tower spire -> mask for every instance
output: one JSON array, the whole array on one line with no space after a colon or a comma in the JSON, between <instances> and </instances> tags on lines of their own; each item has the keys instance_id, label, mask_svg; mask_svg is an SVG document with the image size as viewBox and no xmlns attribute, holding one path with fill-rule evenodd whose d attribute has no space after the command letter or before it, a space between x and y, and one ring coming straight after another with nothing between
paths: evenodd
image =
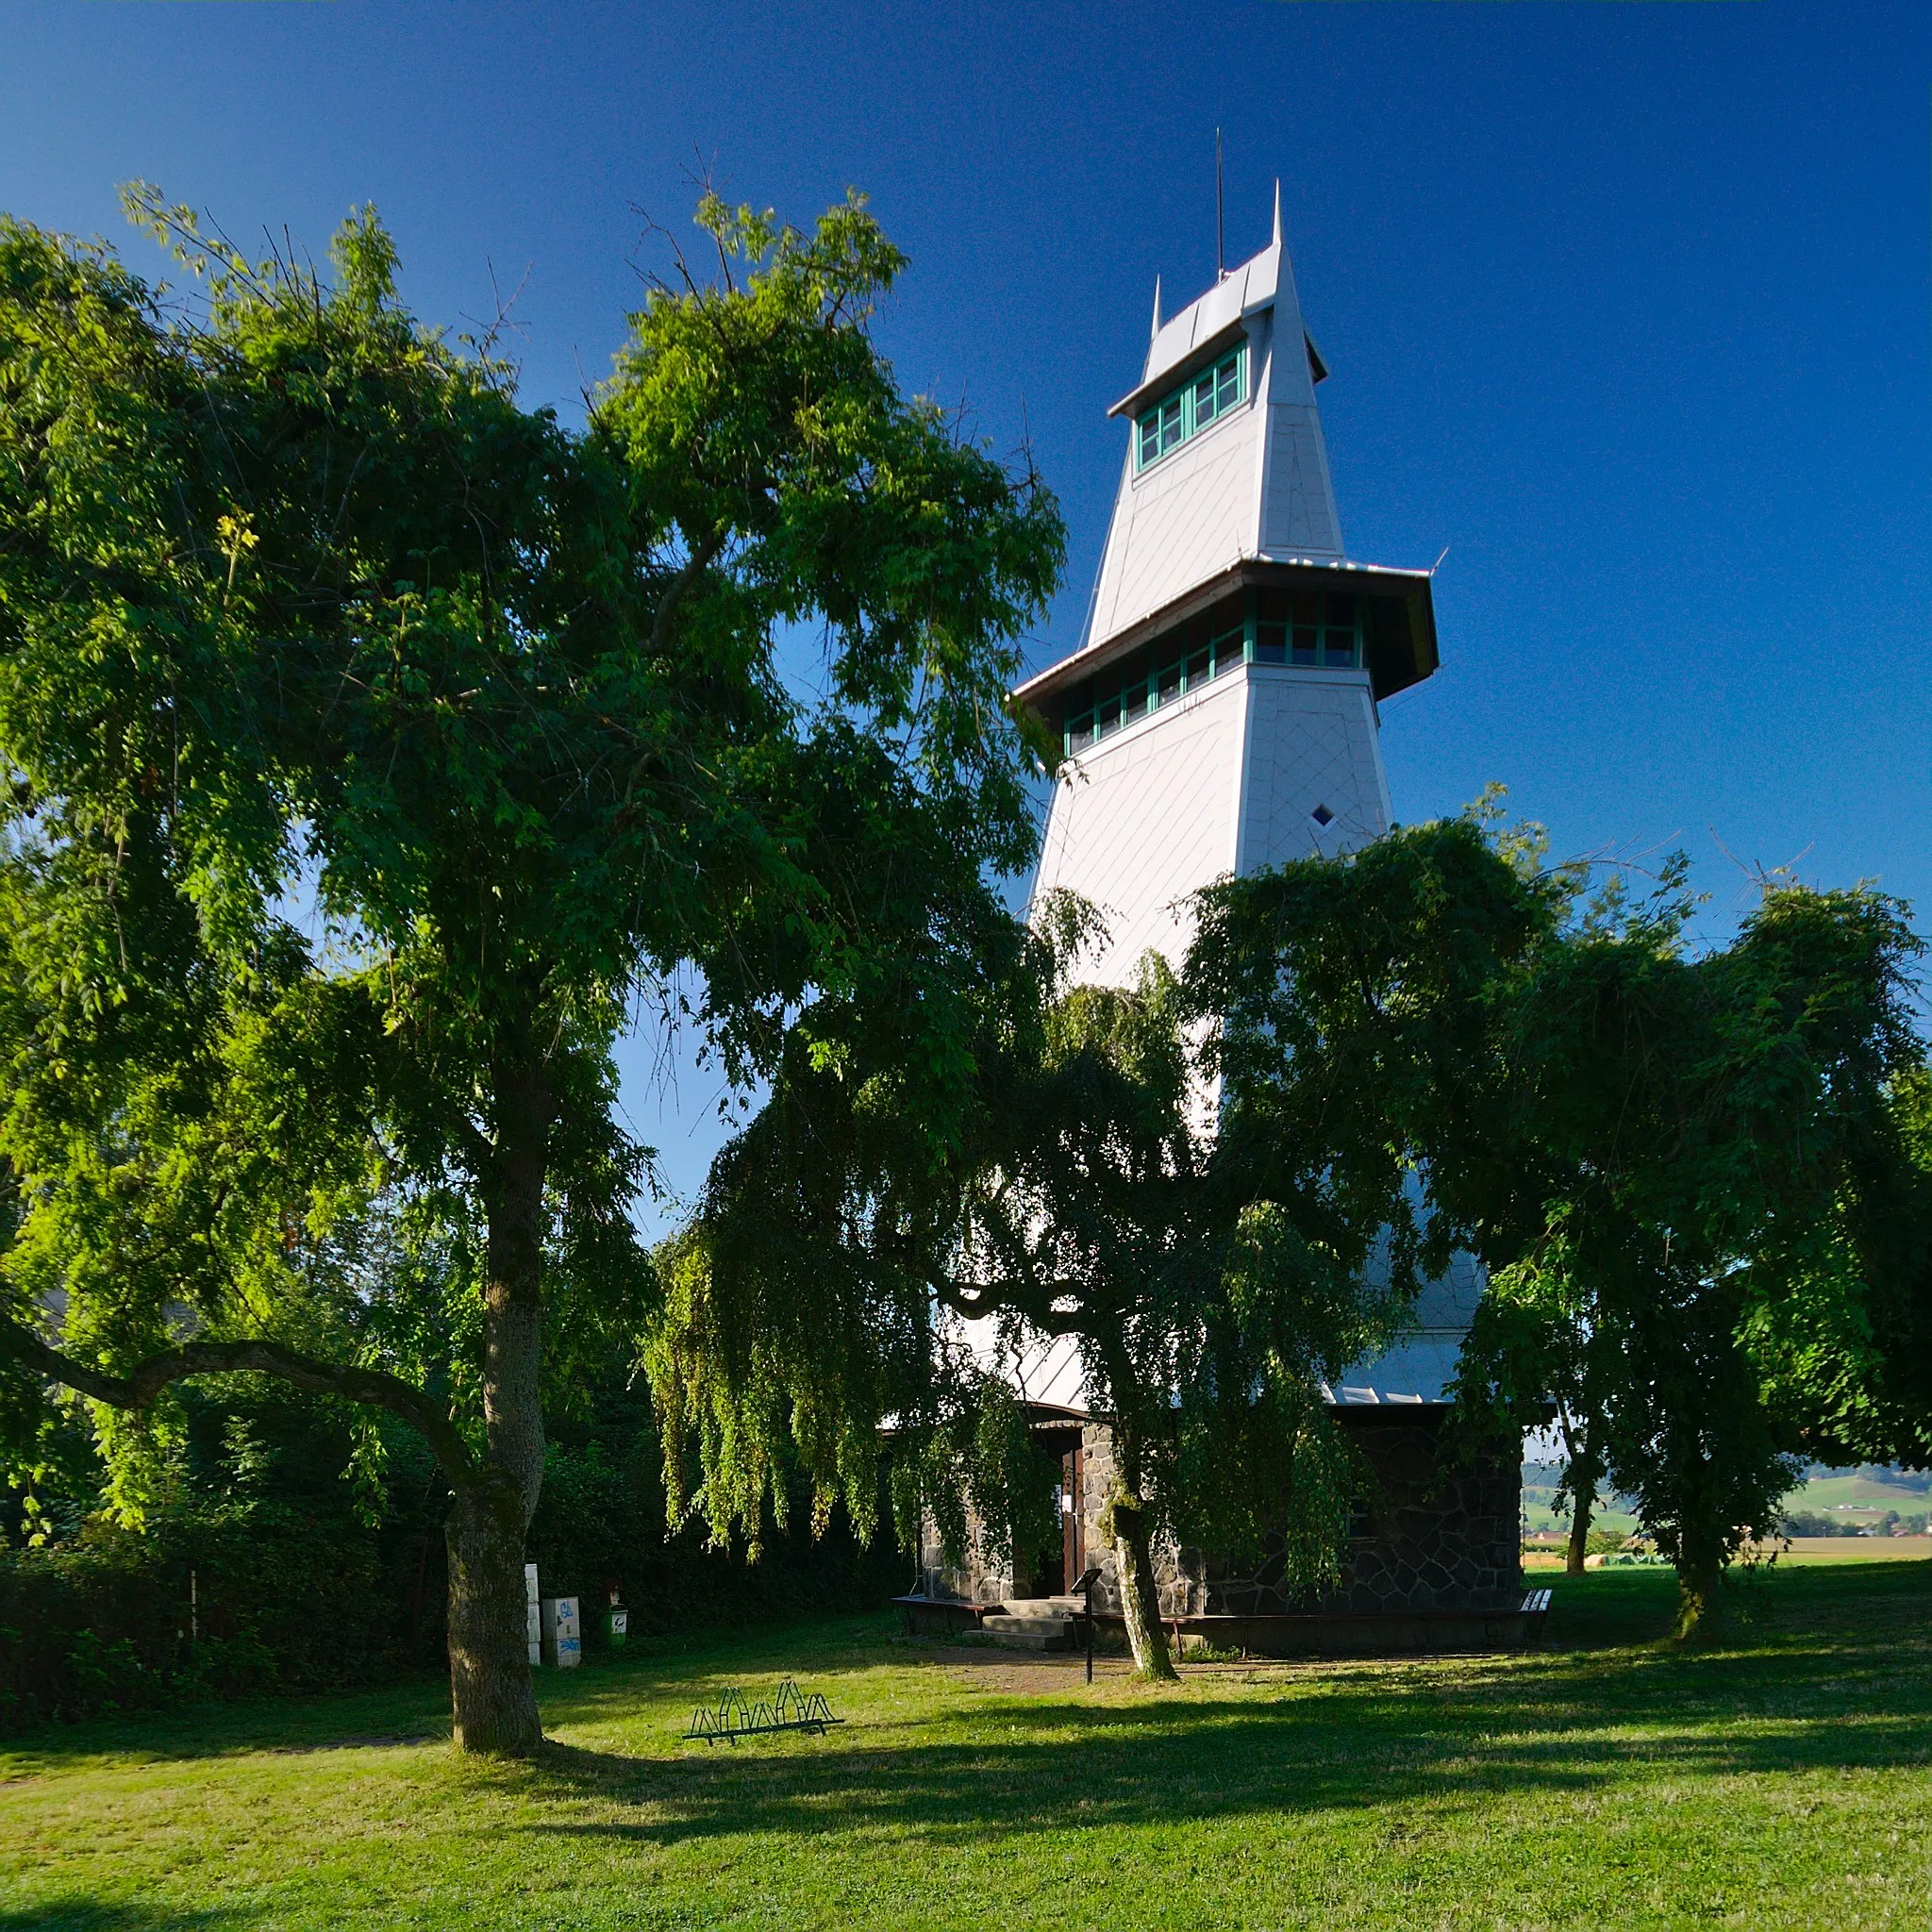
<instances>
[{"instance_id":1,"label":"tower spire","mask_svg":"<svg viewBox=\"0 0 1932 1932\"><path fill-rule=\"evenodd\" d=\"M1218 125L1215 132L1216 195L1217 283L1225 279L1226 272L1224 258L1222 130Z\"/></svg>"},{"instance_id":2,"label":"tower spire","mask_svg":"<svg viewBox=\"0 0 1932 1932\"><path fill-rule=\"evenodd\" d=\"M1159 275L1157 274L1154 296L1151 332L1150 339L1158 335L1161 325L1161 288Z\"/></svg>"},{"instance_id":3,"label":"tower spire","mask_svg":"<svg viewBox=\"0 0 1932 1932\"><path fill-rule=\"evenodd\" d=\"M1274 246L1279 247L1282 242L1282 226L1280 183L1278 176L1274 183L1272 242Z\"/></svg>"}]
</instances>

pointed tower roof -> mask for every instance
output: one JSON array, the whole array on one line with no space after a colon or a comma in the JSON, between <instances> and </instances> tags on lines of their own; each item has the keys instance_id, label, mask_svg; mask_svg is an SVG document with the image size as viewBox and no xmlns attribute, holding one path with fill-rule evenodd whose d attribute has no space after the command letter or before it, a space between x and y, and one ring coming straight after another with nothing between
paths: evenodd
<instances>
[{"instance_id":1,"label":"pointed tower roof","mask_svg":"<svg viewBox=\"0 0 1932 1932\"><path fill-rule=\"evenodd\" d=\"M1384 641L1374 664L1378 697L1429 675L1438 662L1427 573L1381 570L1347 561L1315 394L1328 372L1304 322L1282 227L1277 181L1270 242L1165 322L1157 279L1153 331L1139 381L1108 412L1127 420L1130 438L1082 643L1073 656L1021 688L1033 700L1250 579L1281 581L1315 571L1371 575L1376 594L1400 601L1377 633ZM1332 587L1368 593L1372 586L1360 581Z\"/></svg>"},{"instance_id":2,"label":"pointed tower roof","mask_svg":"<svg viewBox=\"0 0 1932 1932\"><path fill-rule=\"evenodd\" d=\"M1182 591L1243 558L1299 557L1340 561L1344 550L1314 393L1316 363L1301 314L1290 258L1277 237L1157 329L1150 343L1140 382L1109 412L1138 425L1124 471L1095 601L1091 641L1099 641L1144 618ZM1198 427L1183 397L1189 436L1172 450L1143 451L1138 423L1231 356L1239 358L1242 405Z\"/></svg>"}]
</instances>

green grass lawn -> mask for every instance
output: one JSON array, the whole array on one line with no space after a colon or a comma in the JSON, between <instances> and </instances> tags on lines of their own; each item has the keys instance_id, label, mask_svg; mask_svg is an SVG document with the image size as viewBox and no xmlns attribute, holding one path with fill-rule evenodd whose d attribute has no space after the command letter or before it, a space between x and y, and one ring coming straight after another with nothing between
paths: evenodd
<instances>
[{"instance_id":1,"label":"green grass lawn","mask_svg":"<svg viewBox=\"0 0 1932 1932\"><path fill-rule=\"evenodd\" d=\"M446 1746L440 1687L222 1708L41 1733L0 1756L0 1928L537 1927L1141 1927L1925 1926L1932 1914L1932 1563L1870 1563L1784 1571L1746 1593L1745 1620L1728 1648L1680 1656L1659 1643L1673 1603L1670 1573L1630 1571L1560 1579L1543 1651L1509 1657L1196 1670L1178 1690L1143 1689L1113 1666L1089 1690L1075 1666L902 1643L884 1619L803 1625L591 1667L542 1689L554 1745L541 1765L458 1762ZM796 1738L708 1750L677 1740L692 1702L730 1678L766 1689L794 1670L851 1721L823 1742Z\"/></svg>"}]
</instances>

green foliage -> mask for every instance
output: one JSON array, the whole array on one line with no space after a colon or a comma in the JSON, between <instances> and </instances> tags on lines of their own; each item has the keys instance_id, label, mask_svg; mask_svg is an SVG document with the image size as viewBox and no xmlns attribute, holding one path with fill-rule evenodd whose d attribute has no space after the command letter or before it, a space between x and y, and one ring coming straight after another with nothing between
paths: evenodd
<instances>
[{"instance_id":1,"label":"green foliage","mask_svg":"<svg viewBox=\"0 0 1932 1932\"><path fill-rule=\"evenodd\" d=\"M1908 974L1920 949L1900 906L1869 890L1822 893L1774 881L1732 944L1691 958L1681 937L1690 907L1676 862L1645 897L1613 886L1586 906L1575 868L1545 869L1540 841L1496 828L1492 800L1465 820L1397 832L1357 855L1231 881L1208 893L1194 961L1206 1011L1224 1014L1224 1130L1275 1163L1301 1150L1337 1150L1315 1191L1341 1203L1363 1174L1391 1198L1391 1251L1399 1265L1438 1264L1453 1242L1466 1242L1491 1266L1491 1285L1462 1363L1462 1401L1471 1425L1515 1432L1556 1412L1572 1438L1565 1486L1591 1494L1603 1472L1635 1502L1659 1546L1709 1596L1724 1560L1750 1537L1773 1534L1801 1446L1923 1431L1928 1413L1902 1399L1911 1373L1886 1370L1876 1337L1924 1320L1924 1161L1911 1136L1924 1052L1908 1021Z\"/></svg>"},{"instance_id":2,"label":"green foliage","mask_svg":"<svg viewBox=\"0 0 1932 1932\"><path fill-rule=\"evenodd\" d=\"M0 757L8 782L0 901L5 1417L16 1465L44 1460L49 1373L140 1416L95 1415L125 1521L151 1509L175 1426L165 1382L231 1361L389 1407L428 1437L500 1591L543 1479L543 1397L564 1407L589 1364L638 1331L658 1287L629 1217L651 1163L618 1121L613 1042L634 1015L673 1010L672 975L696 969L698 1028L736 1079L855 1041L905 1091L932 1150L953 1141L963 1080L957 981L997 904L990 878L1030 854L1026 744L1005 712L1021 632L1055 588L1063 537L1053 497L900 391L865 325L904 263L856 197L806 235L707 197L698 217L720 249L716 281L655 286L581 434L520 403L492 348L424 327L400 300L394 246L368 208L335 238L329 275L280 254L252 261L142 187L129 212L178 252L200 293L192 303L146 286L102 248L0 224ZM787 685L778 645L811 627L824 639L817 692ZM861 1516L873 1507L874 1451L841 1433L845 1495ZM363 1430L363 1481L376 1479L387 1437ZM488 1731L532 1741L533 1707ZM286 914L307 899L321 916L313 941Z\"/></svg>"},{"instance_id":3,"label":"green foliage","mask_svg":"<svg viewBox=\"0 0 1932 1932\"><path fill-rule=\"evenodd\" d=\"M955 1365L951 1400L921 1426L899 1430L892 1443L888 1476L900 1543L914 1546L923 1523L930 1523L946 1561L958 1566L972 1561L983 1574L1024 1569L1026 1555L1058 1543L1061 1524L1052 1498L1061 1476L1060 1463L1040 1450L1024 1406L1010 1382L965 1359Z\"/></svg>"},{"instance_id":4,"label":"green foliage","mask_svg":"<svg viewBox=\"0 0 1932 1932\"><path fill-rule=\"evenodd\" d=\"M34 1546L0 1547L0 1730L273 1690L367 1684L438 1666L443 1657L446 1488L424 1446L400 1425L379 1417L383 1452L358 1475L358 1433L369 1413L240 1375L188 1384L178 1394L176 1435L159 1462L143 1530L130 1533L104 1516L108 1479L81 1427L63 1428L42 1500L45 1528ZM598 1361L566 1406L549 1412L544 1488L526 1542L546 1593L580 1597L591 1651L601 1650L606 1585L617 1583L635 1636L690 1636L715 1625L872 1607L904 1586L903 1566L890 1550L861 1548L841 1511L815 1540L801 1509L789 1532L766 1521L762 1561L748 1567L741 1551L708 1551L695 1533L667 1533L658 1440L647 1401L626 1388L626 1363L621 1354Z\"/></svg>"},{"instance_id":5,"label":"green foliage","mask_svg":"<svg viewBox=\"0 0 1932 1932\"><path fill-rule=\"evenodd\" d=\"M280 1504L193 1506L158 1511L146 1535L100 1523L69 1544L27 1552L0 1551L0 1622L10 1633L0 1644L0 1724L12 1730L39 1723L252 1691L366 1682L397 1669L403 1646L372 1538L342 1535L343 1525Z\"/></svg>"},{"instance_id":6,"label":"green foliage","mask_svg":"<svg viewBox=\"0 0 1932 1932\"><path fill-rule=\"evenodd\" d=\"M701 1217L664 1273L674 1283L648 1358L674 1459L669 1479L719 1531L751 1523L782 1455L792 1446L826 1497L870 1480L881 1427L891 1424L895 1523L908 1544L927 1519L956 1553L978 1522L982 1555L1044 1541L1050 1472L1032 1451L1008 1380L988 1372L987 1342L1012 1356L1071 1338L1095 1407L1109 1419L1121 1483L1112 1516L1241 1552L1283 1530L1291 1582L1311 1590L1334 1575L1364 1470L1321 1402L1321 1382L1397 1326L1413 1282L1395 1269L1366 1286L1363 1272L1400 1181L1351 1171L1352 1191L1338 1204L1319 1158L1267 1164L1248 1136L1210 1133L1201 1100L1197 1011L1170 968L1150 955L1130 990L1084 987L1073 975L1095 924L1091 909L1062 901L1041 908L1033 930L991 930L968 990L968 1097L957 1143L936 1159L917 1122L918 1093L875 1071L874 1050L853 1029L831 1051L794 1049L778 1072L767 1105L715 1164Z\"/></svg>"}]
</instances>

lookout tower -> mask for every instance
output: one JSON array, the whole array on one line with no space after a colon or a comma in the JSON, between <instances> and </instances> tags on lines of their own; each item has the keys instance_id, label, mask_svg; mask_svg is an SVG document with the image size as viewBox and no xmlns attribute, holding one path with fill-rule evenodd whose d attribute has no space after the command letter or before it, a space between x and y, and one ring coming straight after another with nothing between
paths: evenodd
<instances>
[{"instance_id":1,"label":"lookout tower","mask_svg":"<svg viewBox=\"0 0 1932 1932\"><path fill-rule=\"evenodd\" d=\"M1140 380L1109 412L1126 423L1127 444L1102 563L1079 647L1015 693L1058 734L1061 750L1034 895L1070 888L1108 916L1108 948L1088 970L1101 983L1126 984L1150 947L1177 962L1187 947L1190 897L1217 878L1317 854L1334 858L1388 831L1391 813L1378 738L1381 702L1430 676L1439 665L1429 573L1350 560L1343 545L1314 391L1327 374L1304 321L1281 235L1278 188L1271 243L1165 323L1157 289L1152 336ZM1197 1551L1162 1554L1161 1613L1270 1655L1307 1648L1414 1649L1521 1641L1531 1606L1519 1600L1520 1467L1512 1457L1451 1466L1441 1452L1453 1379L1482 1284L1472 1257L1462 1254L1418 1296L1412 1328L1391 1350L1351 1365L1324 1394L1375 1470L1381 1501L1352 1526L1344 1578L1313 1613L1285 1594L1275 1557L1242 1574ZM1099 1602L1113 1590L1100 1529L1112 1440L1089 1402L1077 1345L1059 1337L1009 1362L993 1336L992 1355L1019 1384L1043 1445L1062 1455L1063 1548L1042 1567L1068 1589L1091 1556L1100 1562ZM905 1602L948 1619L988 1596L1027 1595L1018 1579L955 1573L936 1549L922 1553L922 1594Z\"/></svg>"},{"instance_id":2,"label":"lookout tower","mask_svg":"<svg viewBox=\"0 0 1932 1932\"><path fill-rule=\"evenodd\" d=\"M1353 561L1345 555L1314 390L1327 373L1302 314L1282 234L1278 186L1270 244L1163 324L1157 284L1154 325L1141 380L1108 412L1127 423L1128 444L1085 632L1076 650L1015 692L1059 734L1061 753L1033 896L1065 887L1097 906L1108 919L1108 947L1086 970L1099 983L1126 984L1150 947L1177 964L1190 941L1189 899L1217 878L1314 855L1335 857L1386 833L1392 818L1379 741L1379 704L1430 676L1439 665L1429 572ZM1461 1254L1419 1297L1412 1332L1388 1353L1353 1366L1332 1394L1338 1406L1444 1405L1481 1286L1473 1260ZM1028 1394L1078 1407L1085 1401L1076 1352L1064 1343L1025 1364Z\"/></svg>"},{"instance_id":3,"label":"lookout tower","mask_svg":"<svg viewBox=\"0 0 1932 1932\"><path fill-rule=\"evenodd\" d=\"M1150 946L1177 960L1188 943L1184 902L1214 878L1319 853L1332 857L1386 832L1391 816L1378 738L1380 702L1429 676L1439 665L1429 573L1355 562L1345 556L1314 389L1327 373L1303 319L1282 235L1278 186L1271 243L1163 324L1157 283L1151 341L1140 381L1108 412L1128 425L1127 446L1100 572L1079 647L1016 692L1058 733L1064 758L1053 793L1035 892L1072 888L1108 913L1112 937L1094 976L1124 982Z\"/></svg>"}]
</instances>

